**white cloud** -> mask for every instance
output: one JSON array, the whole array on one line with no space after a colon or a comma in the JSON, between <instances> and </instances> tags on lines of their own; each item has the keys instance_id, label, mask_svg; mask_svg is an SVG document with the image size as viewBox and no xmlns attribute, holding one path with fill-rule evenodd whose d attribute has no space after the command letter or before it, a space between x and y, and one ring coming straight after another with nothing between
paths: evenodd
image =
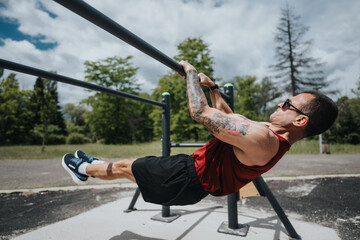
<instances>
[{"instance_id":1,"label":"white cloud","mask_svg":"<svg viewBox=\"0 0 360 240\"><path fill-rule=\"evenodd\" d=\"M268 66L274 62L274 35L279 18L279 8L285 6L285 1L238 1L234 0L224 1L221 7L214 7L214 1L191 1L185 4L183 1L145 0L128 1L124 0L106 0L98 1L92 0L87 2L170 57L177 54L176 45L188 37L201 37L208 43L215 61L215 76L230 81L235 75L255 75L260 79L269 74ZM37 50L30 42L6 39L0 49L1 58L46 70L55 70L60 74L75 78L80 80L84 79L84 61L88 60L93 61L114 56L125 57L132 54L134 65L140 68L137 77L144 91L150 92L157 84L158 78L169 71L167 67L149 57L53 1L41 1L45 8L57 15L57 18L52 18L45 12L36 7L36 1L7 1L9 8L1 10L0 15L18 19L20 31L33 36L40 34L46 36L43 42L58 42L57 48L46 51ZM310 28L307 38L314 38L313 55L328 63L325 70L329 77L340 77L342 86L348 84L343 94L349 94L349 89L354 87L360 73L359 53L360 49L359 43L360 35L358 28L360 20L356 9L360 9L359 1L333 2L305 0L307 1L290 1L289 4L294 6L297 12L303 16L302 22ZM59 83L59 95L62 103L78 101L89 95L85 90ZM18 74L22 86L32 88L36 78Z\"/></svg>"}]
</instances>

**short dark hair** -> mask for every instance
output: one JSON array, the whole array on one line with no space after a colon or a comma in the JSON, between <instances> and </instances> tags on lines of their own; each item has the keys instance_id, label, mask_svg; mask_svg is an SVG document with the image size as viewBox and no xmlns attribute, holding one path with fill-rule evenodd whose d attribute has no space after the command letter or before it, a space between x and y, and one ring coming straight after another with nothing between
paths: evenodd
<instances>
[{"instance_id":1,"label":"short dark hair","mask_svg":"<svg viewBox=\"0 0 360 240\"><path fill-rule=\"evenodd\" d=\"M313 94L314 98L300 109L309 116L309 123L305 130L305 134L307 137L316 135L320 134L324 132L332 126L336 119L338 115L338 108L334 101L325 95L321 93L313 91L305 91L301 93Z\"/></svg>"}]
</instances>

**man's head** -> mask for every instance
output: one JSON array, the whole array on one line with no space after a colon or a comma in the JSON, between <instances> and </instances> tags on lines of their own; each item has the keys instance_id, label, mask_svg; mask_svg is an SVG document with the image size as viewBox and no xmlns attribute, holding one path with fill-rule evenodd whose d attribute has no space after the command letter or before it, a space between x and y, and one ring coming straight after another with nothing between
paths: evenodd
<instances>
[{"instance_id":1,"label":"man's head","mask_svg":"<svg viewBox=\"0 0 360 240\"><path fill-rule=\"evenodd\" d=\"M338 109L336 105L329 97L314 91L306 91L289 99L283 103L278 105L278 110L270 116L270 120L278 123L286 128L301 130L303 133L303 137L312 136L322 133L331 127L338 115Z\"/></svg>"},{"instance_id":2,"label":"man's head","mask_svg":"<svg viewBox=\"0 0 360 240\"><path fill-rule=\"evenodd\" d=\"M315 97L308 103L303 106L302 109L305 113L307 113L310 119L309 123L306 129L306 136L313 136L324 132L332 126L336 119L338 115L338 109L336 104L328 97L324 95L317 92L307 91L302 94L310 94Z\"/></svg>"}]
</instances>

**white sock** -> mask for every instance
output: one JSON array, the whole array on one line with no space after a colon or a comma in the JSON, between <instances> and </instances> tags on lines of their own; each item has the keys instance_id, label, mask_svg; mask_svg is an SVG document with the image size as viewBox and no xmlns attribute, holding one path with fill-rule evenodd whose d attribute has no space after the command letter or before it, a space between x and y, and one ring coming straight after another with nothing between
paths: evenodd
<instances>
[{"instance_id":1,"label":"white sock","mask_svg":"<svg viewBox=\"0 0 360 240\"><path fill-rule=\"evenodd\" d=\"M90 176L90 175L86 173L86 169L88 165L89 166L90 164L86 162L83 163L79 166L78 171L79 173L85 175Z\"/></svg>"},{"instance_id":2,"label":"white sock","mask_svg":"<svg viewBox=\"0 0 360 240\"><path fill-rule=\"evenodd\" d=\"M105 163L105 161L99 160L93 160L91 164L94 165Z\"/></svg>"}]
</instances>

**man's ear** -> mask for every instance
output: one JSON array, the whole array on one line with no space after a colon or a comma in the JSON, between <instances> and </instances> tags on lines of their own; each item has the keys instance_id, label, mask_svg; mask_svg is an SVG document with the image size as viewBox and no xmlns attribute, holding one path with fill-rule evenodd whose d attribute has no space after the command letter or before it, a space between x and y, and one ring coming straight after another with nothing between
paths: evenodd
<instances>
[{"instance_id":1,"label":"man's ear","mask_svg":"<svg viewBox=\"0 0 360 240\"><path fill-rule=\"evenodd\" d=\"M298 127L304 127L308 124L309 120L309 117L304 115L298 115L293 122L294 125Z\"/></svg>"}]
</instances>

